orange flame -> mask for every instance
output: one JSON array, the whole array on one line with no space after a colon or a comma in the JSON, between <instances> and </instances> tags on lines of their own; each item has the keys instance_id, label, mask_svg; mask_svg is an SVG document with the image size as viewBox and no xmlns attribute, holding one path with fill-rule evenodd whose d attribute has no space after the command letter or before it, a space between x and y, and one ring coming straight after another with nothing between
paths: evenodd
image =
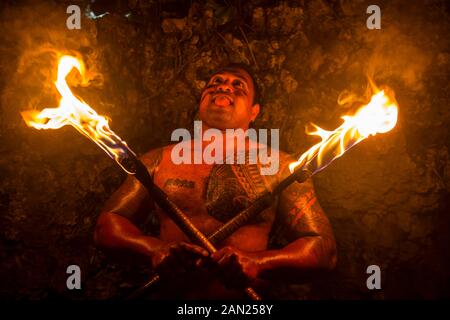
<instances>
[{"instance_id":1,"label":"orange flame","mask_svg":"<svg viewBox=\"0 0 450 320\"><path fill-rule=\"evenodd\" d=\"M292 173L297 166L308 166L313 173L322 170L335 159L343 155L349 149L353 146L372 135L388 132L396 125L398 113L398 106L393 95L385 93L389 90L379 90L371 83L375 93L368 104L363 106L353 115L348 115L341 117L344 121L342 125L333 131L327 131L313 124L317 130L306 134L321 136L321 141L302 154L298 161L290 163L289 167Z\"/></svg>"},{"instance_id":2,"label":"orange flame","mask_svg":"<svg viewBox=\"0 0 450 320\"><path fill-rule=\"evenodd\" d=\"M110 129L106 118L97 114L89 105L82 101L73 94L66 81L66 77L75 67L84 79L85 74L85 70L83 62L72 56L66 56L59 58L58 66L57 79L55 85L61 96L59 107L55 108L48 108L44 109L40 112L36 110L32 110L21 112L22 117L28 126L38 129L58 129L66 125L71 125L81 133L93 141L121 166L127 173L133 174L122 166L119 160L129 154L134 154L128 147L125 142Z\"/></svg>"}]
</instances>

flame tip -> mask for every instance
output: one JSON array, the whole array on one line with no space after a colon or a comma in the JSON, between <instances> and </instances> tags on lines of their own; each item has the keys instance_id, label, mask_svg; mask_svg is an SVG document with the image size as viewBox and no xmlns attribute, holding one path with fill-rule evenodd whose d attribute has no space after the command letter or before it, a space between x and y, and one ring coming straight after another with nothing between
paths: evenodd
<instances>
[{"instance_id":1,"label":"flame tip","mask_svg":"<svg viewBox=\"0 0 450 320\"><path fill-rule=\"evenodd\" d=\"M41 111L33 110L29 110L21 112L22 117L26 124L37 129L58 129L66 125L70 125L87 137L93 141L107 153L111 158L115 159L124 154L133 153L121 139L108 127L108 119L100 115L86 103L82 100L74 95L66 81L66 77L74 68L78 70L83 80L85 72L83 61L71 55L61 55L58 60L57 80L54 83L61 96L58 107L54 108L46 108Z\"/></svg>"},{"instance_id":2,"label":"flame tip","mask_svg":"<svg viewBox=\"0 0 450 320\"><path fill-rule=\"evenodd\" d=\"M333 131L327 131L312 123L309 124L317 130L314 131L306 130L306 134L321 136L321 141L302 154L298 161L292 163L288 166L291 172L300 164L306 164L316 160L317 172L325 167L335 159L342 155L353 146L365 139L378 133L384 133L393 129L397 123L398 113L398 105L394 97L394 91L387 87L378 88L369 76L369 84L372 88L372 95L368 103L362 106L352 115L345 115L341 117L344 121L338 128Z\"/></svg>"}]
</instances>

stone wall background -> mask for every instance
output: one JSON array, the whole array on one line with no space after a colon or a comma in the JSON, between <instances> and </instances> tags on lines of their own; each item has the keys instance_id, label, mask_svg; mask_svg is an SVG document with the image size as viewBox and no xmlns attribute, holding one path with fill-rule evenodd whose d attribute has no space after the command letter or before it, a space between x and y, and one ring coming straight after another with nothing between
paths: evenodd
<instances>
[{"instance_id":1,"label":"stone wall background","mask_svg":"<svg viewBox=\"0 0 450 320\"><path fill-rule=\"evenodd\" d=\"M282 149L292 153L301 152L317 141L305 134L304 128L310 121L330 130L340 125L340 116L349 110L335 103L344 89L363 95L369 74L379 84L387 84L395 91L400 108L398 125L391 132L371 138L359 145L314 178L319 199L333 225L338 245L339 260L337 269L325 279L311 285L274 284L272 296L279 299L364 299L441 298L450 296L450 225L449 198L450 184L448 83L449 55L449 6L445 1L376 1L382 11L382 29L370 31L366 27L368 1L325 0L297 1L144 1L97 1L92 7L98 14L108 10L110 15L94 20L83 18L81 30L66 30L66 6L77 3L84 9L89 1L3 1L0 5L0 226L0 298L17 298L103 299L123 296L146 278L145 268L116 263L93 247L92 236L95 222L103 203L125 178L125 174L93 144L70 128L42 131L27 128L19 115L22 110L57 106L58 96L53 84L56 68L54 52L77 53L86 63L90 80L88 87L76 86L77 78L72 76L73 90L98 112L113 118L112 127L138 153L168 143L172 129L191 126L200 91L209 73L226 61L248 63L255 69L262 92L263 111L257 123L259 127L280 128ZM65 289L66 266L77 263L83 269L83 291L72 292ZM382 272L382 290L369 291L366 287L366 267L373 264L380 265Z\"/></svg>"}]
</instances>

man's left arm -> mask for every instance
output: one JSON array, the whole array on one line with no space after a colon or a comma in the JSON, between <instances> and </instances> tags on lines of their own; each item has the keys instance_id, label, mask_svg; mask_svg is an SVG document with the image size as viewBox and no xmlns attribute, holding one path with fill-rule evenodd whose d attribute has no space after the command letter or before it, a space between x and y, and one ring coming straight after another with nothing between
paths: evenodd
<instances>
[{"instance_id":1,"label":"man's left arm","mask_svg":"<svg viewBox=\"0 0 450 320\"><path fill-rule=\"evenodd\" d=\"M286 280L292 282L303 282L316 274L333 269L336 264L336 244L331 226L317 199L311 179L301 184L296 182L292 184L282 192L279 201L276 220L278 230L277 234L287 240L289 244L280 249L268 250L256 252L244 252L227 246L212 256L219 264L228 269L234 269L234 274L242 274L250 283L258 279L275 280Z\"/></svg>"},{"instance_id":2,"label":"man's left arm","mask_svg":"<svg viewBox=\"0 0 450 320\"><path fill-rule=\"evenodd\" d=\"M277 223L279 227L277 236L284 238L290 243L281 249L264 251L257 254L258 268L258 278L285 278L295 282L301 282L319 272L332 270L336 264L336 245L332 229L329 221L318 201L311 179L303 183L294 183L284 190L280 196L277 214Z\"/></svg>"}]
</instances>

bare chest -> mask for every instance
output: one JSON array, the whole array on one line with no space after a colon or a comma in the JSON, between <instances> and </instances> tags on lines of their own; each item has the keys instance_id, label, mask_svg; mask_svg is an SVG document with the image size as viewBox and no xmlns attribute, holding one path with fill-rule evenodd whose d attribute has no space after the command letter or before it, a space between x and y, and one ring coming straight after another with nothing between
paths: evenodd
<instances>
[{"instance_id":1,"label":"bare chest","mask_svg":"<svg viewBox=\"0 0 450 320\"><path fill-rule=\"evenodd\" d=\"M207 234L211 233L248 206L262 193L268 188L268 184L259 173L258 167L249 165L232 165L228 164L208 165L175 165L170 162L162 161L154 177L155 183L166 192L169 196L189 217L200 230ZM269 231L274 219L274 211L270 209L266 211L235 235L237 237L244 232L249 233L257 231L265 238ZM167 217L161 215L161 235L170 238L175 237L172 221L167 221Z\"/></svg>"}]
</instances>

